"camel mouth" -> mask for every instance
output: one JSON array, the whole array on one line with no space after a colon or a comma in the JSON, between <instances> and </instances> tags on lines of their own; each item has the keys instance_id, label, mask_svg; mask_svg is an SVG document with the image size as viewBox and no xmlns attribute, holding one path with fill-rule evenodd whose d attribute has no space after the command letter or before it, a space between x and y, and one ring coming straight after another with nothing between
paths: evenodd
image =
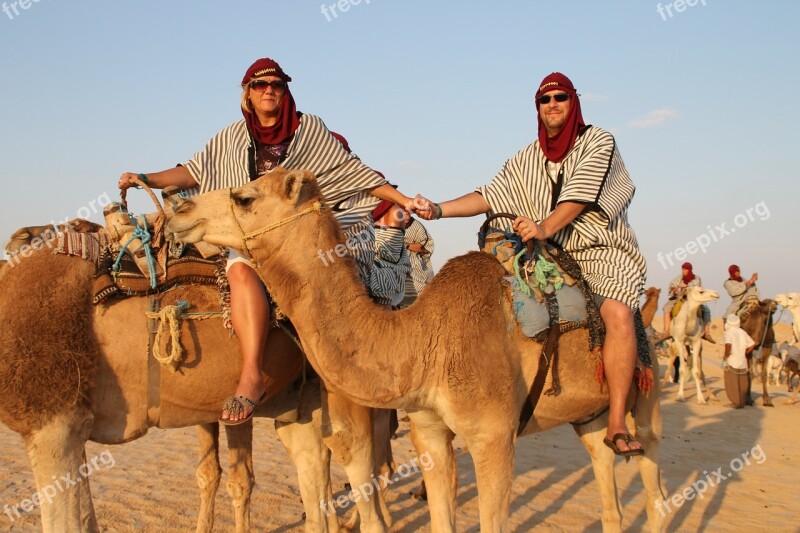
<instances>
[{"instance_id":1,"label":"camel mouth","mask_svg":"<svg viewBox=\"0 0 800 533\"><path fill-rule=\"evenodd\" d=\"M167 224L165 229L170 236L172 240L179 242L190 242L188 243L198 242L202 239L204 232L202 227L204 219L185 220L183 223L174 216Z\"/></svg>"}]
</instances>

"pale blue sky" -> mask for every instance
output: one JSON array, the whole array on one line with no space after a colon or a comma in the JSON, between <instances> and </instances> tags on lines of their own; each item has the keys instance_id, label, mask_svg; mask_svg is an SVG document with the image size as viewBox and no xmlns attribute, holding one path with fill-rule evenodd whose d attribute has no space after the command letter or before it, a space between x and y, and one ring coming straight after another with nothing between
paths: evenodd
<instances>
[{"instance_id":1,"label":"pale blue sky","mask_svg":"<svg viewBox=\"0 0 800 533\"><path fill-rule=\"evenodd\" d=\"M773 2L698 0L678 13L673 3L645 1L578 1L436 2L416 0L342 0L349 10L323 13L323 2L302 0L223 2L194 1L6 1L0 16L0 154L2 237L23 225L43 224L93 211L91 219L100 221L97 199L116 198L116 181L121 171L159 171L190 158L218 130L241 117L238 105L241 75L256 57L274 57L293 78L292 90L300 110L321 116L330 128L345 135L356 153L410 195L419 192L439 201L458 196L489 180L507 159L536 137L533 94L540 80L555 69L569 75L581 94L584 119L613 132L638 190L629 215L649 264L648 285L663 287L680 271L675 249L710 240L705 252L691 249L687 256L708 287L721 291L729 263L738 263L746 276L758 270L763 296L800 290L800 252L797 237L798 171L791 162L798 147L798 3L789 1ZM473 248L480 218L427 223L437 243L434 265ZM151 210L143 193L131 193L133 210ZM724 293L712 312L721 315L730 301Z\"/></svg>"}]
</instances>

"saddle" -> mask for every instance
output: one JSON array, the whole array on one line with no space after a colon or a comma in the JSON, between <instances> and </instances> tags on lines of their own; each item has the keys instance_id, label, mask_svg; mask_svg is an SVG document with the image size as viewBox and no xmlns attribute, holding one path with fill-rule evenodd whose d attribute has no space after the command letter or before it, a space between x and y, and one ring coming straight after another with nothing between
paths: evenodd
<instances>
[{"instance_id":1,"label":"saddle","mask_svg":"<svg viewBox=\"0 0 800 533\"><path fill-rule=\"evenodd\" d=\"M517 435L521 435L532 416L543 390L547 374L552 366L552 385L545 395L557 395L561 392L557 368L558 342L561 333L581 327L589 327L589 349L597 356L596 377L602 387L604 372L601 351L605 336L605 327L595 302L593 293L581 274L580 267L570 254L553 242L529 241L525 247L519 235L501 229L489 227L492 221L501 217L513 220L517 216L506 213L497 213L487 218L479 230L478 245L483 252L494 256L513 277L513 281L508 284L514 300L515 317L520 318L518 309L535 310L534 302L545 307L548 319L546 328L530 336L544 344L539 360L537 372L520 415ZM652 369L653 365L641 314L638 309L633 313L640 367L635 374L638 388L646 394L651 388L653 381ZM561 307L563 303L565 309L570 308L571 317L562 316ZM521 324L523 332L536 330ZM530 299L522 301L518 293L525 294Z\"/></svg>"}]
</instances>

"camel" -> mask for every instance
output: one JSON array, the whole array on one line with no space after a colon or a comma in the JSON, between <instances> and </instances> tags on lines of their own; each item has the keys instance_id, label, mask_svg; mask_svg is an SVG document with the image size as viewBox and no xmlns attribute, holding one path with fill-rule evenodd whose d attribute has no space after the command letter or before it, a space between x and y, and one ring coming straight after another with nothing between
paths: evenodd
<instances>
[{"instance_id":1,"label":"camel","mask_svg":"<svg viewBox=\"0 0 800 533\"><path fill-rule=\"evenodd\" d=\"M772 316L777 308L777 303L769 298L761 301L753 300L749 303L745 311L741 313L741 327L756 343L756 349L761 348L760 356L756 356L754 351L753 361L758 357L762 361L768 361L775 339ZM773 405L769 396L767 382L767 365L761 365L760 377L762 384L762 402L764 407L772 407ZM753 365L750 373L756 372ZM748 401L750 401L748 393Z\"/></svg>"},{"instance_id":2,"label":"camel","mask_svg":"<svg viewBox=\"0 0 800 533\"><path fill-rule=\"evenodd\" d=\"M84 445L87 440L108 444L126 443L144 435L149 427L172 428L199 425L201 463L197 471L202 503L197 531L210 531L213 526L213 504L220 477L216 448L218 407L238 382L241 362L236 339L231 337L219 318L182 321L180 342L186 354L176 373L148 356L148 319L145 314L152 300L165 307L177 301L188 301L196 312L216 309L220 298L216 287L189 284L149 297L131 297L93 306L90 292L95 266L91 262L42 249L34 252L16 268L5 268L0 283L0 323L0 421L22 436L30 459L37 488L43 495L54 479L67 475L77 478L86 459ZM307 531L338 531L337 516L324 514L318 502L330 500L329 447L354 480L368 479L373 469L370 409L353 406L334 393L321 392L313 381L304 388L298 423L275 421L279 433L298 471L300 491L305 505ZM46 532L98 530L87 479L41 501L42 528ZM299 374L304 362L299 347L281 330L271 332L264 358L264 373L271 400L259 409L259 416L279 417L269 409L290 391L286 386ZM228 429L231 466L227 488L234 500L237 533L249 530L249 501L253 483L251 451L252 424ZM387 518L382 497L357 501L363 531L384 531ZM324 416L318 406L326 406Z\"/></svg>"},{"instance_id":3,"label":"camel","mask_svg":"<svg viewBox=\"0 0 800 533\"><path fill-rule=\"evenodd\" d=\"M307 357L327 387L357 403L378 408L403 408L412 420L412 439L418 454L428 454L434 467L422 473L428 490L432 532L454 531L457 477L452 442L455 433L463 438L473 459L477 477L481 532L497 532L506 530L514 462L514 448L521 414L539 366L543 345L523 335L514 318L510 296L500 282L506 271L493 257L477 251L449 260L414 304L400 311L389 311L373 303L358 279L354 260L345 254L323 266L316 251L344 248L341 230L323 201L315 178L311 172L276 169L268 176L236 189L214 191L191 199L178 208L166 228L175 240L187 242L203 241L249 253L269 291L298 330ZM590 351L586 329L578 329L562 334L559 345L560 394L542 395L523 434L541 431L602 412L609 399L595 379L597 359ZM654 504L664 498L657 459L661 423L657 391L639 405L635 431L647 454L638 459L647 492L647 511L651 529L660 530L662 519ZM592 460L603 500L602 522L605 531L620 531L622 519L613 476L613 452L602 444L606 418L601 416L575 427ZM554 383L551 368L544 387Z\"/></svg>"},{"instance_id":4,"label":"camel","mask_svg":"<svg viewBox=\"0 0 800 533\"><path fill-rule=\"evenodd\" d=\"M691 364L692 374L697 390L697 401L701 404L707 403L705 394L706 390L705 377L702 370L702 340L705 323L702 318L698 316L698 311L701 304L718 299L720 295L715 291L698 287L687 287L685 293L685 299L678 313L673 319L670 331L673 342L669 349L670 357L664 379L665 385L673 365L675 358L679 358L680 366L679 389L677 395L677 401L685 401L684 386L687 378L688 350L692 358Z\"/></svg>"},{"instance_id":5,"label":"camel","mask_svg":"<svg viewBox=\"0 0 800 533\"><path fill-rule=\"evenodd\" d=\"M644 292L645 300L641 307L642 322L645 328L650 328L653 319L658 309L658 300L660 296L661 289L654 287L650 287Z\"/></svg>"},{"instance_id":6,"label":"camel","mask_svg":"<svg viewBox=\"0 0 800 533\"><path fill-rule=\"evenodd\" d=\"M24 227L19 229L12 234L9 241L5 246L5 251L8 255L12 256L21 250L23 246L41 247L46 245L50 248L54 247L52 243L55 240L58 233L67 232L90 233L101 231L102 226L93 222L81 218L77 218L62 224Z\"/></svg>"},{"instance_id":7,"label":"camel","mask_svg":"<svg viewBox=\"0 0 800 533\"><path fill-rule=\"evenodd\" d=\"M787 294L780 294L775 297L775 302L788 310L792 317L793 321L793 333L796 341L800 341L800 293L789 293Z\"/></svg>"}]
</instances>

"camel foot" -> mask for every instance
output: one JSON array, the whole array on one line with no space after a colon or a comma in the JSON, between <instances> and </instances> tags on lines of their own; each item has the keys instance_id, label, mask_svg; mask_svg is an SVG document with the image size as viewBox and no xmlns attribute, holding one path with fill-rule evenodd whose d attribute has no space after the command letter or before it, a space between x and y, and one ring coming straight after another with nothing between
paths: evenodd
<instances>
[{"instance_id":1,"label":"camel foot","mask_svg":"<svg viewBox=\"0 0 800 533\"><path fill-rule=\"evenodd\" d=\"M686 401L684 397L680 396L679 395L676 399L676 401L680 402L684 402Z\"/></svg>"},{"instance_id":2,"label":"camel foot","mask_svg":"<svg viewBox=\"0 0 800 533\"><path fill-rule=\"evenodd\" d=\"M774 404L768 399L767 399L763 401L763 406L766 407L774 407Z\"/></svg>"},{"instance_id":3,"label":"camel foot","mask_svg":"<svg viewBox=\"0 0 800 533\"><path fill-rule=\"evenodd\" d=\"M410 494L413 498L420 500L427 501L427 490L424 481L420 485L419 489L415 492L412 491Z\"/></svg>"}]
</instances>

